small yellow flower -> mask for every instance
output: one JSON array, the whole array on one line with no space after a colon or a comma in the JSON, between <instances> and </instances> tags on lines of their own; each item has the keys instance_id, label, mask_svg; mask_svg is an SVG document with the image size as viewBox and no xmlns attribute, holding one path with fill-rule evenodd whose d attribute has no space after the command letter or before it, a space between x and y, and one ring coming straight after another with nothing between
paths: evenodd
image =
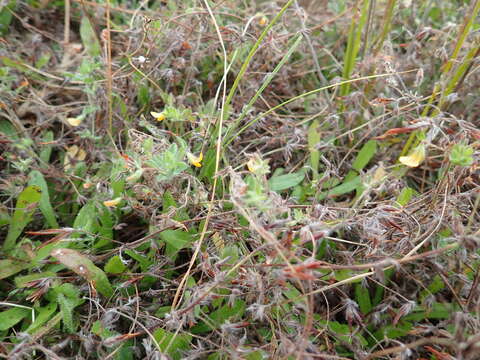
<instances>
[{"instance_id":1,"label":"small yellow flower","mask_svg":"<svg viewBox=\"0 0 480 360\"><path fill-rule=\"evenodd\" d=\"M104 201L103 204L107 207L115 207L120 203L122 199L121 197L117 197L117 198L110 200Z\"/></svg>"},{"instance_id":2,"label":"small yellow flower","mask_svg":"<svg viewBox=\"0 0 480 360\"><path fill-rule=\"evenodd\" d=\"M267 25L268 21L267 17L266 16L262 16L259 20L259 23L262 27Z\"/></svg>"},{"instance_id":3,"label":"small yellow flower","mask_svg":"<svg viewBox=\"0 0 480 360\"><path fill-rule=\"evenodd\" d=\"M160 122L161 121L165 120L166 117L162 111L162 113L154 112L153 111L149 113L155 118L155 120Z\"/></svg>"},{"instance_id":4,"label":"small yellow flower","mask_svg":"<svg viewBox=\"0 0 480 360\"><path fill-rule=\"evenodd\" d=\"M424 160L426 155L425 146L423 145L418 145L409 155L405 156L401 156L399 159L400 162L405 165L409 167L418 167Z\"/></svg>"},{"instance_id":5,"label":"small yellow flower","mask_svg":"<svg viewBox=\"0 0 480 360\"><path fill-rule=\"evenodd\" d=\"M67 170L72 168L76 160L77 161L82 161L86 159L86 154L85 150L81 149L77 145L73 145L67 149L64 160L64 169Z\"/></svg>"},{"instance_id":6,"label":"small yellow flower","mask_svg":"<svg viewBox=\"0 0 480 360\"><path fill-rule=\"evenodd\" d=\"M193 166L197 167L201 167L202 165L201 163L203 159L203 152L200 152L199 156L198 157L190 153L187 153L187 157L189 161Z\"/></svg>"},{"instance_id":7,"label":"small yellow flower","mask_svg":"<svg viewBox=\"0 0 480 360\"><path fill-rule=\"evenodd\" d=\"M80 125L83 120L81 117L75 117L77 118L71 117L70 117L65 120L71 125L71 126L76 127Z\"/></svg>"},{"instance_id":8,"label":"small yellow flower","mask_svg":"<svg viewBox=\"0 0 480 360\"><path fill-rule=\"evenodd\" d=\"M83 183L82 187L85 189L88 189L94 185L94 184L90 182L87 182Z\"/></svg>"},{"instance_id":9,"label":"small yellow flower","mask_svg":"<svg viewBox=\"0 0 480 360\"><path fill-rule=\"evenodd\" d=\"M264 160L257 154L252 155L246 164L249 171L250 172L256 175L265 175L269 173L270 169L268 163L269 160Z\"/></svg>"}]
</instances>

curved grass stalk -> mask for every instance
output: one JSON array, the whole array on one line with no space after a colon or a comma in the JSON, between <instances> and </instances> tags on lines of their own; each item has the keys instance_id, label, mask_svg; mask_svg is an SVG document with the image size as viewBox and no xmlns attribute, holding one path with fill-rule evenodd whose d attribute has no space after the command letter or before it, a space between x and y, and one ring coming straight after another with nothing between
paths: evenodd
<instances>
[{"instance_id":1,"label":"curved grass stalk","mask_svg":"<svg viewBox=\"0 0 480 360\"><path fill-rule=\"evenodd\" d=\"M259 115L250 121L241 128L236 134L238 136L255 123L263 117L279 109L292 102L297 100L317 93L325 90L359 81L390 76L412 72L417 70L408 70L408 71L393 73L388 73L373 75L362 77L355 79L347 80L343 81L316 89L310 91L299 95L292 98L280 104L275 106L263 113ZM225 146L229 145L233 141L234 137L232 136L225 139Z\"/></svg>"},{"instance_id":2,"label":"curved grass stalk","mask_svg":"<svg viewBox=\"0 0 480 360\"><path fill-rule=\"evenodd\" d=\"M471 11L470 16L466 17L461 30L454 49L448 61L444 66L440 77L440 81L436 83L427 104L422 112L422 116L424 117L428 116L438 95L440 94L440 99L438 105L431 115L432 117L438 115L445 103L446 96L452 92L466 75L466 74L470 68L470 63L477 54L480 47L477 43L473 50L472 48L469 52L458 66L454 73L452 69L458 58L460 52L468 35L471 33L475 20L480 11L480 0L476 0ZM418 141L414 142L415 138L420 132L416 131L411 133L411 134L401 152L400 156L404 156L409 151L413 144L415 145ZM450 80L442 91L442 79L448 76L450 76Z\"/></svg>"},{"instance_id":3,"label":"curved grass stalk","mask_svg":"<svg viewBox=\"0 0 480 360\"><path fill-rule=\"evenodd\" d=\"M256 51L265 37L276 22L280 19L283 14L292 4L295 0L289 0L283 7L266 27L250 50L245 61L244 62L230 90L226 99L225 104L227 109L235 94L236 90L252 59Z\"/></svg>"},{"instance_id":4,"label":"curved grass stalk","mask_svg":"<svg viewBox=\"0 0 480 360\"><path fill-rule=\"evenodd\" d=\"M344 80L349 80L355 66L355 62L360 48L362 31L366 24L367 23L369 6L370 0L364 0L363 3L358 24L358 26L356 21L357 19L357 14L356 12L352 18L348 38L347 48L344 59L344 66L342 75ZM341 86L340 95L343 96L347 95L350 91L350 83L346 83Z\"/></svg>"},{"instance_id":5,"label":"curved grass stalk","mask_svg":"<svg viewBox=\"0 0 480 360\"><path fill-rule=\"evenodd\" d=\"M238 118L232 123L226 133L224 138L227 139L230 135L239 125L258 98L263 92L273 79L278 72L288 60L302 40L303 36L299 34L284 56L274 69L273 71L268 74L261 86L245 107L243 108L242 112Z\"/></svg>"}]
</instances>

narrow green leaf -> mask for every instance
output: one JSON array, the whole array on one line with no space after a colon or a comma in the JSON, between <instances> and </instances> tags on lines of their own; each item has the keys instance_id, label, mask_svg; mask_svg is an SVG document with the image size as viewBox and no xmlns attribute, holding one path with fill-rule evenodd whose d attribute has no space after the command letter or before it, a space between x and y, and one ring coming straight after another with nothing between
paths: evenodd
<instances>
[{"instance_id":1,"label":"narrow green leaf","mask_svg":"<svg viewBox=\"0 0 480 360\"><path fill-rule=\"evenodd\" d=\"M215 329L219 327L223 324L228 320L232 322L242 317L245 311L246 305L243 300L236 300L233 306L226 304L210 314L209 314L208 318L208 322L199 323L199 324L191 329L192 333L199 334L207 332Z\"/></svg>"},{"instance_id":2,"label":"narrow green leaf","mask_svg":"<svg viewBox=\"0 0 480 360\"><path fill-rule=\"evenodd\" d=\"M358 304L361 312L365 315L369 313L372 309L372 306L368 289L364 287L361 283L359 283L355 285L355 297L356 301Z\"/></svg>"},{"instance_id":3,"label":"narrow green leaf","mask_svg":"<svg viewBox=\"0 0 480 360\"><path fill-rule=\"evenodd\" d=\"M2 312L0 312L0 331L7 330L12 327L18 323L30 314L32 314L30 310L23 308L16 307L12 307L12 308Z\"/></svg>"},{"instance_id":4,"label":"narrow green leaf","mask_svg":"<svg viewBox=\"0 0 480 360\"><path fill-rule=\"evenodd\" d=\"M193 236L189 233L182 230L166 230L160 233L160 239L164 241L167 245L166 251L166 255L170 257L178 253L178 251L190 245L194 240Z\"/></svg>"},{"instance_id":5,"label":"narrow green leaf","mask_svg":"<svg viewBox=\"0 0 480 360\"><path fill-rule=\"evenodd\" d=\"M96 35L89 21L87 16L83 16L81 21L80 30L80 35L83 44L89 55L93 57L101 55L101 48Z\"/></svg>"},{"instance_id":6,"label":"narrow green leaf","mask_svg":"<svg viewBox=\"0 0 480 360\"><path fill-rule=\"evenodd\" d=\"M27 262L22 262L14 260L8 259L4 259L6 260L0 260L0 280L11 276L29 267L30 264Z\"/></svg>"},{"instance_id":7,"label":"narrow green leaf","mask_svg":"<svg viewBox=\"0 0 480 360\"><path fill-rule=\"evenodd\" d=\"M308 130L308 146L310 154L310 166L312 166L313 176L315 180L318 176L320 157L320 152L316 148L321 139L320 133L318 127L318 120L314 120L310 126Z\"/></svg>"},{"instance_id":8,"label":"narrow green leaf","mask_svg":"<svg viewBox=\"0 0 480 360\"><path fill-rule=\"evenodd\" d=\"M299 184L303 181L305 175L303 171L298 171L300 172L286 174L272 177L268 180L269 186L272 191L281 191L295 186Z\"/></svg>"},{"instance_id":9,"label":"narrow green leaf","mask_svg":"<svg viewBox=\"0 0 480 360\"><path fill-rule=\"evenodd\" d=\"M158 343L161 350L171 356L174 360L178 360L182 359L184 355L183 352L190 349L190 344L192 340L192 336L185 334L177 334L158 328L153 334L154 338Z\"/></svg>"},{"instance_id":10,"label":"narrow green leaf","mask_svg":"<svg viewBox=\"0 0 480 360\"><path fill-rule=\"evenodd\" d=\"M4 243L4 250L9 250L14 247L16 241L25 227L31 220L35 210L41 198L42 194L41 188L35 185L32 185L25 188L19 196L16 203L16 207L12 218L7 236Z\"/></svg>"},{"instance_id":11,"label":"narrow green leaf","mask_svg":"<svg viewBox=\"0 0 480 360\"><path fill-rule=\"evenodd\" d=\"M105 272L114 274L118 274L124 272L127 268L118 255L116 255L109 259L107 263L104 268Z\"/></svg>"},{"instance_id":12,"label":"narrow green leaf","mask_svg":"<svg viewBox=\"0 0 480 360\"><path fill-rule=\"evenodd\" d=\"M51 204L49 195L48 186L44 178L43 174L36 170L33 170L29 175L30 178L29 185L33 185L38 186L41 190L41 198L39 204L40 209L46 220L48 224L51 228L59 228L58 222L57 222L55 213Z\"/></svg>"},{"instance_id":13,"label":"narrow green leaf","mask_svg":"<svg viewBox=\"0 0 480 360\"><path fill-rule=\"evenodd\" d=\"M56 302L52 302L47 305L43 307L42 307L37 311L39 312L35 319L35 321L27 328L26 332L31 334L37 330L50 319L57 309L57 304Z\"/></svg>"},{"instance_id":14,"label":"narrow green leaf","mask_svg":"<svg viewBox=\"0 0 480 360\"><path fill-rule=\"evenodd\" d=\"M40 152L39 156L42 162L41 166L44 167L48 167L48 165L50 161L51 154L53 149L52 145L48 144L49 143L53 141L54 137L54 135L52 131L47 131L43 137L41 141L47 144L43 145L42 144L42 148Z\"/></svg>"},{"instance_id":15,"label":"narrow green leaf","mask_svg":"<svg viewBox=\"0 0 480 360\"><path fill-rule=\"evenodd\" d=\"M56 258L65 266L84 278L102 294L107 297L112 296L114 291L105 273L101 269L94 265L92 261L82 254L72 249L54 249L50 255Z\"/></svg>"},{"instance_id":16,"label":"narrow green leaf","mask_svg":"<svg viewBox=\"0 0 480 360\"><path fill-rule=\"evenodd\" d=\"M37 280L56 276L56 273L51 271L47 271L43 272L31 274L20 276L15 277L14 281L17 288L21 288L26 287L29 282Z\"/></svg>"},{"instance_id":17,"label":"narrow green leaf","mask_svg":"<svg viewBox=\"0 0 480 360\"><path fill-rule=\"evenodd\" d=\"M404 187L398 196L396 200L396 201L400 206L404 206L408 204L414 194L415 191L413 189L409 187Z\"/></svg>"},{"instance_id":18,"label":"narrow green leaf","mask_svg":"<svg viewBox=\"0 0 480 360\"><path fill-rule=\"evenodd\" d=\"M350 181L337 186L332 189L331 189L326 192L321 193L319 196L319 200L323 199L328 196L337 196L345 194L350 192L356 189L362 182L362 180L360 176L356 177Z\"/></svg>"},{"instance_id":19,"label":"narrow green leaf","mask_svg":"<svg viewBox=\"0 0 480 360\"><path fill-rule=\"evenodd\" d=\"M73 334L76 330L76 327L74 323L73 316L73 310L76 305L76 301L68 298L62 294L57 294L57 301L60 306L62 317L63 322L67 331Z\"/></svg>"},{"instance_id":20,"label":"narrow green leaf","mask_svg":"<svg viewBox=\"0 0 480 360\"><path fill-rule=\"evenodd\" d=\"M358 171L359 172L365 167L375 154L377 150L377 141L373 140L370 140L362 147L357 156L353 164L352 163L352 168Z\"/></svg>"}]
</instances>

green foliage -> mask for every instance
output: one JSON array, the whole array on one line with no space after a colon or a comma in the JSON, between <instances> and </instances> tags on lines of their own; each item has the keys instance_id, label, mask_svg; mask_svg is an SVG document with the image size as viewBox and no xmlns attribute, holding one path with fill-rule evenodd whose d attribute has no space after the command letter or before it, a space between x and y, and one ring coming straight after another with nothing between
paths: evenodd
<instances>
[{"instance_id":1,"label":"green foliage","mask_svg":"<svg viewBox=\"0 0 480 360\"><path fill-rule=\"evenodd\" d=\"M30 185L23 190L18 197L10 224L8 233L3 246L4 250L11 250L15 245L16 241L24 229L31 221L36 208L42 197L42 191L40 187L36 185Z\"/></svg>"},{"instance_id":2,"label":"green foliage","mask_svg":"<svg viewBox=\"0 0 480 360\"><path fill-rule=\"evenodd\" d=\"M98 57L101 53L101 47L97 37L93 29L87 16L83 16L81 21L80 28L80 34L82 42L88 53L92 57Z\"/></svg>"},{"instance_id":3,"label":"green foliage","mask_svg":"<svg viewBox=\"0 0 480 360\"><path fill-rule=\"evenodd\" d=\"M248 2L203 2L201 12L196 1L145 2L139 12L132 13L123 1L108 8L64 2L5 2L0 9L1 58L0 75L0 236L3 240L0 255L0 339L4 356L11 357L20 349L25 357L43 356L35 343L56 351L58 357L82 356L126 360L153 355L155 350L170 358L198 357L211 359L301 357L312 349L345 359L391 349L395 344L414 343L426 335L418 330L427 328L449 340L458 337L457 312L470 319L461 330L466 344L476 333L473 293L468 291L476 281L479 196L475 193L476 103L473 71L479 48L475 38L480 2L418 2L337 0L328 2L327 21L314 22L325 14L294 0L272 2L267 13L252 13ZM401 167L394 160L428 144L429 154L420 166ZM95 345L87 355L81 334L88 334ZM455 345L437 344L436 349L454 356ZM410 33L404 24L421 23L424 31ZM54 32L65 27L66 9L70 15L69 33ZM426 348L411 349L413 356L426 356ZM457 178L461 167L470 167L467 178ZM412 58L420 71L406 74ZM432 273L431 258L443 274ZM323 73L329 86L317 87ZM103 126L111 114L113 129ZM462 202L450 200L461 193ZM202 153L203 161L192 159Z\"/></svg>"},{"instance_id":4,"label":"green foliage","mask_svg":"<svg viewBox=\"0 0 480 360\"><path fill-rule=\"evenodd\" d=\"M15 307L10 308L10 309L0 312L0 331L7 330L15 325L31 314L31 311L25 308Z\"/></svg>"},{"instance_id":5,"label":"green foliage","mask_svg":"<svg viewBox=\"0 0 480 360\"><path fill-rule=\"evenodd\" d=\"M169 355L175 360L180 360L183 356L183 351L190 349L190 344L192 340L192 336L185 334L178 334L166 331L160 328L155 331L153 335L159 346L161 350Z\"/></svg>"},{"instance_id":6,"label":"green foliage","mask_svg":"<svg viewBox=\"0 0 480 360\"><path fill-rule=\"evenodd\" d=\"M185 148L181 147L174 143L169 146L167 150L160 154L153 155L151 159L146 162L147 165L152 167L160 173L156 177L157 181L167 181L178 175L182 172L188 168L188 166L183 160L186 154Z\"/></svg>"},{"instance_id":7,"label":"green foliage","mask_svg":"<svg viewBox=\"0 0 480 360\"><path fill-rule=\"evenodd\" d=\"M286 174L282 175L275 175L271 177L268 181L269 186L270 190L275 191L280 191L288 189L293 187L301 183L304 179L305 175L303 171L298 171L300 172Z\"/></svg>"},{"instance_id":8,"label":"green foliage","mask_svg":"<svg viewBox=\"0 0 480 360\"><path fill-rule=\"evenodd\" d=\"M84 278L97 290L103 295L107 297L112 296L114 291L105 273L101 269L94 265L92 261L77 251L70 249L56 249L51 252L51 255L58 259L62 264Z\"/></svg>"},{"instance_id":9,"label":"green foliage","mask_svg":"<svg viewBox=\"0 0 480 360\"><path fill-rule=\"evenodd\" d=\"M16 5L16 0L10 0L12 1L7 1L4 5L3 3L0 9L0 35L4 35L7 34L9 26L12 20L13 16L11 12L11 11L15 9Z\"/></svg>"},{"instance_id":10,"label":"green foliage","mask_svg":"<svg viewBox=\"0 0 480 360\"><path fill-rule=\"evenodd\" d=\"M473 157L474 149L470 146L462 144L455 144L452 148L449 157L452 164L460 166L469 166L473 164Z\"/></svg>"}]
</instances>

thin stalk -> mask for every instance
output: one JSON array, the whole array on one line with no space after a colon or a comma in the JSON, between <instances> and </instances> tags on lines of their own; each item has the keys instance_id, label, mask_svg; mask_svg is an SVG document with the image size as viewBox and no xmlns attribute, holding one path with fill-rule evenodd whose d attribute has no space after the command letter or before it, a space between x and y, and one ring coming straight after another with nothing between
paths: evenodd
<instances>
[{"instance_id":1,"label":"thin stalk","mask_svg":"<svg viewBox=\"0 0 480 360\"><path fill-rule=\"evenodd\" d=\"M396 0L389 0L384 14L384 20L381 34L379 36L375 43L377 43L374 50L374 54L378 54L378 52L382 49L383 45L384 42L391 28L391 25L393 17L394 9L396 4Z\"/></svg>"},{"instance_id":2,"label":"thin stalk","mask_svg":"<svg viewBox=\"0 0 480 360\"><path fill-rule=\"evenodd\" d=\"M363 3L358 24L356 26L356 22L358 15L358 8L352 18L349 33L346 52L344 59L343 80L349 80L355 66L355 62L360 48L362 31L366 23L367 23L369 6L370 0L364 0ZM343 96L347 95L350 91L350 83L345 83L341 88L340 95Z\"/></svg>"},{"instance_id":3,"label":"thin stalk","mask_svg":"<svg viewBox=\"0 0 480 360\"><path fill-rule=\"evenodd\" d=\"M238 136L255 123L263 117L279 109L292 102L297 100L317 93L326 90L347 84L359 81L378 78L407 73L414 71L415 70L408 70L408 71L396 73L388 73L372 75L344 81L326 86L316 89L310 91L299 95L292 98L282 103L271 108L265 112L259 115L246 124L238 131L236 135ZM234 137L230 137L225 143L225 146L229 145L233 141Z\"/></svg>"},{"instance_id":4,"label":"thin stalk","mask_svg":"<svg viewBox=\"0 0 480 360\"><path fill-rule=\"evenodd\" d=\"M461 50L467 37L471 31L475 20L480 11L480 0L476 0L471 11L469 16L466 17L461 29L454 49L449 59L442 69L440 80L435 85L427 104L422 112L422 116L424 117L428 116L438 95L440 95L440 99L439 104L431 115L431 117L438 115L445 103L446 96L447 96L457 87L471 67L471 61L478 55L478 51L480 47L478 44L468 52L463 61L457 66L457 70L453 73L453 67L455 63L458 63L458 57ZM418 133L423 130L412 132L401 152L400 156L404 156L410 149ZM450 79L442 91L442 80L449 76Z\"/></svg>"},{"instance_id":5,"label":"thin stalk","mask_svg":"<svg viewBox=\"0 0 480 360\"><path fill-rule=\"evenodd\" d=\"M252 59L256 51L265 37L276 22L280 19L283 14L292 4L295 0L289 0L284 6L266 27L250 50L245 61L244 62L229 92L225 102L225 107L228 108L235 94L236 90Z\"/></svg>"},{"instance_id":6,"label":"thin stalk","mask_svg":"<svg viewBox=\"0 0 480 360\"><path fill-rule=\"evenodd\" d=\"M304 37L300 34L299 34L287 52L281 60L274 69L274 70L267 75L264 81L260 87L248 103L243 109L240 115L230 126L225 135L224 139L227 140L230 136L230 135L238 126L247 114L260 95L262 94L265 89L271 82L275 76L278 72L288 60L292 54L296 49Z\"/></svg>"}]
</instances>

